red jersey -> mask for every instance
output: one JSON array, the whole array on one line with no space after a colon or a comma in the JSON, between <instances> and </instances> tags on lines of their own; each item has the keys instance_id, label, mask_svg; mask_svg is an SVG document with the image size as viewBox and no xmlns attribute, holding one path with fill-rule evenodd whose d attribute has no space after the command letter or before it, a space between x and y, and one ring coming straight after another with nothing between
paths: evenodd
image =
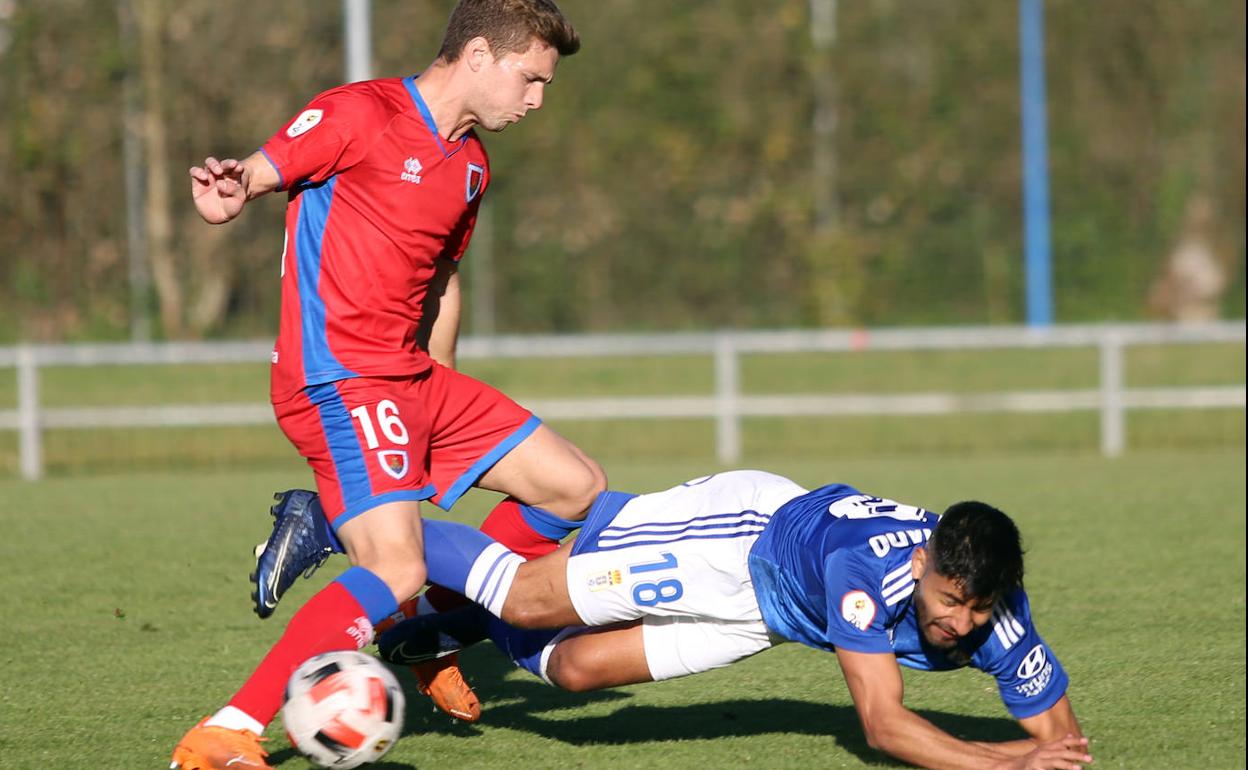
<instances>
[{"instance_id":1,"label":"red jersey","mask_svg":"<svg viewBox=\"0 0 1248 770\"><path fill-rule=\"evenodd\" d=\"M280 188L289 191L282 269L282 304L279 334L274 350L271 389L274 400L285 398L301 388L359 376L414 375L430 366L428 354L417 345L416 335L425 296L439 259L460 260L468 243L489 175L487 153L473 131L451 145L441 138L413 77L357 82L322 93L260 148L281 176Z\"/></svg>"}]
</instances>

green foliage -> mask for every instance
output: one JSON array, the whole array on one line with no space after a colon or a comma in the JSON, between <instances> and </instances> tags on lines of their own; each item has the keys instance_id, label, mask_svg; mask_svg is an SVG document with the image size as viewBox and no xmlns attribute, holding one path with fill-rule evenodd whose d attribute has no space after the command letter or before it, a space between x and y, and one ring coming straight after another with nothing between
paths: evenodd
<instances>
[{"instance_id":1,"label":"green foliage","mask_svg":"<svg viewBox=\"0 0 1248 770\"><path fill-rule=\"evenodd\" d=\"M11 770L116 770L161 766L184 730L225 701L277 637L297 607L346 566L340 556L291 590L274 619L258 622L247 601L251 546L268 530L268 493L306 482L306 471L293 466L272 472L131 474L36 483L0 481L3 587L8 615L21 621L3 646L4 686L0 691L0 753ZM1017 518L1027 549L1027 582L1038 626L1071 675L1070 695L1100 768L1198 767L1213 770L1241 767L1245 749L1244 452L1143 453L1112 462L1084 456L955 457L861 461L759 458L759 465L810 486L835 480L935 509L972 495L995 503ZM386 758L386 768L463 767L637 768L674 767L901 767L867 748L834 657L790 643L723 670L681 680L582 694L561 693L514 669L491 647L472 648L463 658L466 672L486 704L482 722L468 728L434 712L403 671L409 702L406 735ZM976 672L906 673L906 702L940 727L969 738L1004 740L1022 735L1003 710L990 679ZM716 469L706 462L618 463L609 470L620 489L656 490ZM465 497L450 518L477 524L496 497L477 491ZM277 723L269 731L273 765L290 770L309 766L290 750Z\"/></svg>"},{"instance_id":2,"label":"green foliage","mask_svg":"<svg viewBox=\"0 0 1248 770\"><path fill-rule=\"evenodd\" d=\"M688 0L660 4L631 0L566 0L561 4L584 36L583 51L563 63L543 109L503 135L486 137L496 175L486 213L493 230L492 284L499 332L745 327L1011 323L1023 319L1017 3L994 0L838 2L834 45L820 52L811 43L808 0ZM0 340L124 337L129 313L120 108L123 81L144 59L119 36L119 8L132 6L157 18L163 85L158 103L146 103L167 129L174 260L189 304L204 284L220 280L229 292L223 311L189 333L254 336L275 327L282 202L277 195L225 229L200 224L185 197L185 168L209 154L246 155L314 95L342 79L340 2L268 3L58 0L11 4L0 26L0 222ZM1056 316L1063 321L1134 319L1150 315L1149 292L1184 228L1184 211L1196 197L1212 201L1215 213L1207 235L1228 278L1221 313L1238 318L1244 311L1244 4L1213 1L1049 0L1045 3ZM423 68L437 48L450 0L374 0L372 17L376 75L400 76ZM829 176L817 176L812 122L820 87L831 93L836 120ZM819 228L813 213L816 188L828 188L836 204L836 220ZM469 301L487 301L473 287L483 258L471 253L463 270Z\"/></svg>"}]
</instances>

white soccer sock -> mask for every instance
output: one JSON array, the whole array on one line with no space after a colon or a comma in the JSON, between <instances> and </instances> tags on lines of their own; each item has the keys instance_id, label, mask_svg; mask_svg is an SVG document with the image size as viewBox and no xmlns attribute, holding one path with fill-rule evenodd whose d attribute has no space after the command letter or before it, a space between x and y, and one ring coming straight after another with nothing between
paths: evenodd
<instances>
[{"instance_id":1,"label":"white soccer sock","mask_svg":"<svg viewBox=\"0 0 1248 770\"><path fill-rule=\"evenodd\" d=\"M466 582L466 596L484 607L497 617L501 616L502 609L518 569L525 560L498 543L494 543L485 549L473 563Z\"/></svg>"},{"instance_id":2,"label":"white soccer sock","mask_svg":"<svg viewBox=\"0 0 1248 770\"><path fill-rule=\"evenodd\" d=\"M216 713L206 722L206 726L216 726L234 730L249 730L258 736L263 734L265 726L245 712L235 707L227 705Z\"/></svg>"}]
</instances>

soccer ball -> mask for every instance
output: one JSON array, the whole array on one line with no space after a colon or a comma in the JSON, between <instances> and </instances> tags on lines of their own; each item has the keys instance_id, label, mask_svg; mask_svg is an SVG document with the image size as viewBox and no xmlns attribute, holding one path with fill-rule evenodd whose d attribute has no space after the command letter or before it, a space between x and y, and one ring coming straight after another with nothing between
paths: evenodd
<instances>
[{"instance_id":1,"label":"soccer ball","mask_svg":"<svg viewBox=\"0 0 1248 770\"><path fill-rule=\"evenodd\" d=\"M290 743L317 766L344 770L380 759L399 738L404 720L404 694L396 678L386 666L373 656L354 651L335 651L310 658L296 669L287 684L282 715L285 730Z\"/></svg>"}]
</instances>

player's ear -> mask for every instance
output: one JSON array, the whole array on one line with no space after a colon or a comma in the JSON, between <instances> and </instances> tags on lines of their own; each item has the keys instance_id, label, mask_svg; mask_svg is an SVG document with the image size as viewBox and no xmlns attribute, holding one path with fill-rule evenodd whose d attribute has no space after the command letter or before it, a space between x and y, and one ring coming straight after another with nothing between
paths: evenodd
<instances>
[{"instance_id":1,"label":"player's ear","mask_svg":"<svg viewBox=\"0 0 1248 770\"><path fill-rule=\"evenodd\" d=\"M921 578L926 569L928 556L926 547L920 547L915 549L912 555L911 566L911 570L912 578L917 581Z\"/></svg>"},{"instance_id":2,"label":"player's ear","mask_svg":"<svg viewBox=\"0 0 1248 770\"><path fill-rule=\"evenodd\" d=\"M461 57L473 72L478 72L488 64L493 62L494 58L488 42L484 37L479 36L471 39L465 44L461 54Z\"/></svg>"}]
</instances>

